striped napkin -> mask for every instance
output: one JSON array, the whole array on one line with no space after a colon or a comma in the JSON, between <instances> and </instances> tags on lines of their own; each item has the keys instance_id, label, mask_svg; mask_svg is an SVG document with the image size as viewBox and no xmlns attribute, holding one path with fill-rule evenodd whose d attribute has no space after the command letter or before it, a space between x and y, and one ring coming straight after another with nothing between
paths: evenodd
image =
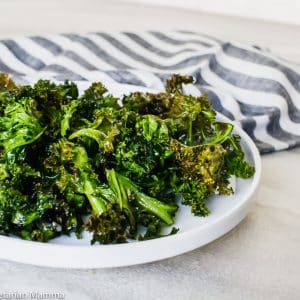
<instances>
[{"instance_id":1,"label":"striped napkin","mask_svg":"<svg viewBox=\"0 0 300 300\"><path fill-rule=\"evenodd\" d=\"M261 153L265 153L292 148L300 144L300 66L276 57L264 49L234 42L225 42L205 35L187 31L165 32L131 32L75 34L49 35L0 40L0 71L8 73L19 83L31 83L40 78L46 78L58 81L69 79L75 81L84 89L90 81L101 81L115 94L127 93L136 90L161 91L167 78L173 73L189 74L195 77L196 83L187 90L193 93L207 93L216 110L238 123L253 139Z\"/></svg>"}]
</instances>

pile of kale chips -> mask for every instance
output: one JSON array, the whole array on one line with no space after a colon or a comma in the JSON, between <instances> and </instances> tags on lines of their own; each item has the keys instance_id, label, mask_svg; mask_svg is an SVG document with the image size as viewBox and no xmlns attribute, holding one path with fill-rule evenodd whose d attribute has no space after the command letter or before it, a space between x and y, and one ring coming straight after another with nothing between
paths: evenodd
<instances>
[{"instance_id":1,"label":"pile of kale chips","mask_svg":"<svg viewBox=\"0 0 300 300\"><path fill-rule=\"evenodd\" d=\"M163 227L173 225L178 201L190 206L193 215L204 216L209 214L206 202L211 194L227 195L233 192L229 184L229 178L233 176L248 178L254 174L254 168L245 161L239 136L232 134L233 125L216 121L216 115L206 96L195 97L182 94L182 84L192 83L192 78L175 75L167 81L165 92L157 94L135 92L123 97L121 107L117 98L110 95L101 83L94 83L79 97L76 84L67 81L63 84L55 84L46 80L40 80L34 85L17 86L5 73L0 76L0 234L19 236L24 239L45 242L55 237L73 232L79 237L84 229L92 232L92 243L98 242L103 244L124 242L130 239L147 239L160 237ZM170 227L170 235L178 230Z\"/></svg>"}]
</instances>

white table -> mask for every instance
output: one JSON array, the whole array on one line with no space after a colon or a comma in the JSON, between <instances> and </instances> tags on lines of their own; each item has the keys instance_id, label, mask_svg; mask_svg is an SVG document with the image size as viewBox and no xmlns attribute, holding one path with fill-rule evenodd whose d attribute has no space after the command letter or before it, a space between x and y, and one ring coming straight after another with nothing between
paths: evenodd
<instances>
[{"instance_id":1,"label":"white table","mask_svg":"<svg viewBox=\"0 0 300 300\"><path fill-rule=\"evenodd\" d=\"M234 230L211 244L187 254L159 262L144 265L114 269L85 271L41 268L4 261L0 261L0 293L6 291L14 292L32 291L65 293L67 299L131 299L287 299L300 299L300 194L299 190L300 148L293 150L263 156L263 171L262 182L256 200L256 205L247 218ZM268 23L257 21L203 14L198 12L184 11L162 8L145 7L129 4L119 4L115 1L77 0L54 0L50 1L30 0L0 0L0 38L21 35L76 31L158 29L189 29L213 35L223 39L236 40L269 47L277 54L300 62L300 27Z\"/></svg>"}]
</instances>

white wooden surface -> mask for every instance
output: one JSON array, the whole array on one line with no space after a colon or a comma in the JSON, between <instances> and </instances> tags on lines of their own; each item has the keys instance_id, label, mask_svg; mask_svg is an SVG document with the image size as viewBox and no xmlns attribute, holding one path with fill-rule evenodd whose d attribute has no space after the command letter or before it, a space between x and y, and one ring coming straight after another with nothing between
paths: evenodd
<instances>
[{"instance_id":1,"label":"white wooden surface","mask_svg":"<svg viewBox=\"0 0 300 300\"><path fill-rule=\"evenodd\" d=\"M271 21L275 21L284 23L300 25L300 2L296 0L219 0L122 0L125 2L131 2L156 5L170 7L174 7L197 10L224 15L247 17Z\"/></svg>"},{"instance_id":2,"label":"white wooden surface","mask_svg":"<svg viewBox=\"0 0 300 300\"><path fill-rule=\"evenodd\" d=\"M300 300L300 201L299 190L300 148L294 150L263 156L263 172L262 183L256 199L256 205L248 217L234 230L222 238L202 248L178 257L146 265L107 270L73 271L41 268L3 261L0 261L0 292L11 291L20 291L61 292L66 294L66 299L74 300L97 299L176 299L273 299ZM269 47L279 55L296 60L300 63L300 32L299 27L210 15L202 13L124 4L119 5L116 1L107 2L92 0L53 0L49 2L37 0L0 0L0 37L72 31L167 29L190 29L214 35L221 38L258 44Z\"/></svg>"},{"instance_id":3,"label":"white wooden surface","mask_svg":"<svg viewBox=\"0 0 300 300\"><path fill-rule=\"evenodd\" d=\"M145 6L137 4L127 4L122 1L111 0L0 0L0 38L9 36L47 33L76 31L81 32L101 30L122 30L171 29L184 29L193 30L230 40L235 40L270 47L277 53L296 60L300 62L300 26L285 25L281 24L234 17L228 17L186 10L153 6Z\"/></svg>"}]
</instances>

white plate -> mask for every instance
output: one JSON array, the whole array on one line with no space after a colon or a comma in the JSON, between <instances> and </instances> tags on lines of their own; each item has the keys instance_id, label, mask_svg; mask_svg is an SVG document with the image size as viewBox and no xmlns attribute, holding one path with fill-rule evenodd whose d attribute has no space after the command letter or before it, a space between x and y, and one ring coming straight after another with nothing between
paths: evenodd
<instances>
[{"instance_id":1,"label":"white plate","mask_svg":"<svg viewBox=\"0 0 300 300\"><path fill-rule=\"evenodd\" d=\"M204 245L218 238L226 233L236 226L247 214L251 207L260 178L261 172L261 163L260 156L256 147L247 134L240 127L235 126L234 132L240 135L242 139L242 145L246 154L247 160L255 166L256 172L253 178L246 180L237 179L235 182L236 191L234 195L226 197L215 196L210 199L208 205L211 211L210 216L203 218L195 217L190 212L190 208L185 206L181 206L176 216L176 223L173 225L181 230L174 235L152 240L113 245L89 245L90 237L86 236L80 240L73 236L69 237L60 237L53 240L49 243L44 243L27 241L12 237L0 236L0 258L29 264L52 267L71 268L102 268L126 266L156 261L171 257L187 252Z\"/></svg>"}]
</instances>

